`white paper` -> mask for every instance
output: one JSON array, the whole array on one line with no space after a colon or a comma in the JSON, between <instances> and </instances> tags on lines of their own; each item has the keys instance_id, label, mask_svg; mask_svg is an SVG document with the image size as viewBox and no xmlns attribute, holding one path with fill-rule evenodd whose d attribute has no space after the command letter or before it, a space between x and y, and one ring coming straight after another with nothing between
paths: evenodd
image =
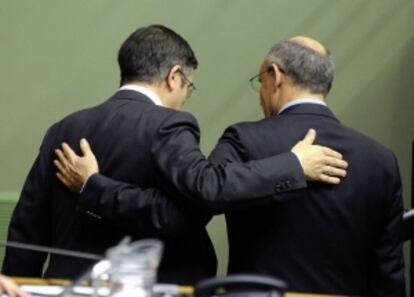
<instances>
[{"instance_id":1,"label":"white paper","mask_svg":"<svg viewBox=\"0 0 414 297\"><path fill-rule=\"evenodd\" d=\"M64 287L60 286L44 285L21 285L20 288L24 291L30 293L34 295L41 295L54 296L60 294L63 290ZM157 293L175 294L179 294L179 286L170 284L156 284L154 287L154 292ZM94 290L90 287L81 286L77 286L73 288L73 293L81 295L91 295ZM98 289L98 294L102 296L109 296L109 289L104 287ZM9 297L3 294L1 297Z\"/></svg>"}]
</instances>

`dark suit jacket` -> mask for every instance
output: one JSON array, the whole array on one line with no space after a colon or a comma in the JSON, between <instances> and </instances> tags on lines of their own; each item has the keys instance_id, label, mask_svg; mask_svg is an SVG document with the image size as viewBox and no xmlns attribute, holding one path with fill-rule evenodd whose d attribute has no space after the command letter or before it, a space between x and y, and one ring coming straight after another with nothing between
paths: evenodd
<instances>
[{"instance_id":1,"label":"dark suit jacket","mask_svg":"<svg viewBox=\"0 0 414 297\"><path fill-rule=\"evenodd\" d=\"M306 186L301 167L295 156L289 153L259 161L233 166L214 166L204 158L199 149L199 130L196 120L190 114L156 106L145 96L135 91L121 90L103 104L70 115L51 127L44 138L39 154L27 178L10 224L8 240L30 243L101 254L109 247L115 245L127 234L134 239L153 237L162 239L166 247L159 271L159 282L192 283L202 278L214 275L216 271L216 258L205 228L210 216L204 209L225 209L231 205L248 205L256 200L260 202L274 200L275 189L281 180L290 179L293 189ZM56 171L53 165L54 151L65 140L72 148L78 148L81 136L87 138L99 161L100 173L93 175L80 196L71 192L62 185L55 176ZM25 276L40 276L46 255L8 248L2 272L10 275ZM91 265L91 261L51 255L45 277L74 278ZM169 197L164 196L153 188L162 189Z\"/></svg>"},{"instance_id":2,"label":"dark suit jacket","mask_svg":"<svg viewBox=\"0 0 414 297\"><path fill-rule=\"evenodd\" d=\"M405 296L404 287L402 246L398 239L400 233L402 213L401 184L397 163L393 153L378 143L359 133L342 125L327 107L314 104L301 104L289 108L279 115L259 121L236 124L227 129L209 158L221 164L259 159L288 150L311 128L315 128L317 132L316 142L341 152L349 163L348 173L339 185L334 186L308 182L308 188L281 195L281 201L273 206L261 207L227 212L229 247L229 274L251 272L276 276L288 281L291 291L344 294L360 294L368 296Z\"/></svg>"}]
</instances>

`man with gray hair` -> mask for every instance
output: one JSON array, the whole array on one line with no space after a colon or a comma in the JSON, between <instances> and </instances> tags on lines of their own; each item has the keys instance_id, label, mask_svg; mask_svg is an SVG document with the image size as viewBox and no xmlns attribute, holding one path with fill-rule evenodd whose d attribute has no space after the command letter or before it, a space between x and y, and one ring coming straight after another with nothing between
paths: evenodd
<instances>
[{"instance_id":1,"label":"man with gray hair","mask_svg":"<svg viewBox=\"0 0 414 297\"><path fill-rule=\"evenodd\" d=\"M266 118L260 121L235 124L227 128L209 159L217 163L225 164L259 159L285 151L290 147L312 126L318 131L318 143L342 152L349 165L347 176L339 186L333 186L310 182L307 188L280 195L280 203L270 206L228 211L226 215L229 243L229 273L255 273L272 275L288 281L290 291L371 296L405 296L402 245L399 241L402 213L401 184L397 162L392 152L373 140L341 124L326 104L325 99L331 87L334 76L334 62L329 52L320 42L300 36L276 44L269 52L261 66L258 74L251 79L252 86L260 93L260 102ZM288 182L280 186L280 191L289 186Z\"/></svg>"}]
</instances>

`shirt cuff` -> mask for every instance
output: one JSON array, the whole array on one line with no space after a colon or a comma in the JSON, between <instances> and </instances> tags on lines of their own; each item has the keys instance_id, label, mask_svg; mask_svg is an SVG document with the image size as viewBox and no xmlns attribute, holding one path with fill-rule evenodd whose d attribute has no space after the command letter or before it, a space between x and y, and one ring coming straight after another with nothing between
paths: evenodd
<instances>
[{"instance_id":1,"label":"shirt cuff","mask_svg":"<svg viewBox=\"0 0 414 297\"><path fill-rule=\"evenodd\" d=\"M90 174L85 180L79 192L79 194L83 194L82 193L88 181L91 177L92 176L98 173L95 173L97 172Z\"/></svg>"},{"instance_id":2,"label":"shirt cuff","mask_svg":"<svg viewBox=\"0 0 414 297\"><path fill-rule=\"evenodd\" d=\"M304 168L302 163L298 155L298 154L293 151L291 151L296 157L298 160L303 171L304 171Z\"/></svg>"}]
</instances>

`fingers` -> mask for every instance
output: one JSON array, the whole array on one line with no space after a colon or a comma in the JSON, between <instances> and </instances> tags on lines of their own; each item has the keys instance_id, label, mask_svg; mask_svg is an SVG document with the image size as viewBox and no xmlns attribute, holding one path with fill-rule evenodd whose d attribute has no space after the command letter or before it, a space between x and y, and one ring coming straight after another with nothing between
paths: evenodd
<instances>
[{"instance_id":1,"label":"fingers","mask_svg":"<svg viewBox=\"0 0 414 297\"><path fill-rule=\"evenodd\" d=\"M71 180L71 175L65 170L67 169L62 168L62 166L58 160L55 160L54 163L60 172L57 172L56 175L59 180L68 188L72 191L76 193L79 193L80 189L76 182L72 178Z\"/></svg>"},{"instance_id":2,"label":"fingers","mask_svg":"<svg viewBox=\"0 0 414 297\"><path fill-rule=\"evenodd\" d=\"M323 166L320 172L316 177L315 180L321 182L329 184L333 184L335 185L340 183L341 182L340 178L344 178L347 174L346 170L331 166L327 165L326 165L324 166ZM338 160L341 161L343 160Z\"/></svg>"},{"instance_id":3,"label":"fingers","mask_svg":"<svg viewBox=\"0 0 414 297\"><path fill-rule=\"evenodd\" d=\"M298 142L290 151L294 152L299 159L303 169L306 179L331 184L338 184L341 178L345 177L348 164L343 158L342 154L338 153L338 152L327 147L312 144L314 143L316 136L316 132L314 129L310 129L303 140Z\"/></svg>"},{"instance_id":4,"label":"fingers","mask_svg":"<svg viewBox=\"0 0 414 297\"><path fill-rule=\"evenodd\" d=\"M68 165L64 155L63 156L63 152L58 149L56 150L55 151L56 155L58 155L59 160L54 160L53 162L58 171L56 174L57 178L68 188L71 190L76 192L76 188L74 187L74 183L71 179L70 170L69 165Z\"/></svg>"},{"instance_id":5,"label":"fingers","mask_svg":"<svg viewBox=\"0 0 414 297\"><path fill-rule=\"evenodd\" d=\"M18 293L17 294L18 297L27 297L32 296L30 294L23 291L19 289Z\"/></svg>"},{"instance_id":6,"label":"fingers","mask_svg":"<svg viewBox=\"0 0 414 297\"><path fill-rule=\"evenodd\" d=\"M329 184L333 184L336 185L340 183L340 179L337 177L330 176L325 174L321 174L318 179L321 182Z\"/></svg>"},{"instance_id":7,"label":"fingers","mask_svg":"<svg viewBox=\"0 0 414 297\"><path fill-rule=\"evenodd\" d=\"M57 172L56 175L58 178L66 187L71 188L72 184L69 181L64 175L59 172Z\"/></svg>"},{"instance_id":8,"label":"fingers","mask_svg":"<svg viewBox=\"0 0 414 297\"><path fill-rule=\"evenodd\" d=\"M345 177L347 173L346 170L337 168L335 167L329 166L325 166L323 169L323 174L328 175L332 177Z\"/></svg>"},{"instance_id":9,"label":"fingers","mask_svg":"<svg viewBox=\"0 0 414 297\"><path fill-rule=\"evenodd\" d=\"M10 297L17 297L16 290L18 289L14 289L11 284L7 283L5 283L4 286L4 290L6 294Z\"/></svg>"},{"instance_id":10,"label":"fingers","mask_svg":"<svg viewBox=\"0 0 414 297\"><path fill-rule=\"evenodd\" d=\"M342 169L334 168L336 167L326 166L327 165L324 166L318 170L319 172L312 178L310 180L316 181L329 184L333 184L335 185L340 183L342 177L343 179L346 175L346 171Z\"/></svg>"},{"instance_id":11,"label":"fingers","mask_svg":"<svg viewBox=\"0 0 414 297\"><path fill-rule=\"evenodd\" d=\"M333 157L325 157L325 165L326 165L340 169L347 169L348 167L348 163L344 160Z\"/></svg>"},{"instance_id":12,"label":"fingers","mask_svg":"<svg viewBox=\"0 0 414 297\"><path fill-rule=\"evenodd\" d=\"M327 147L322 147L323 152L326 156L330 156L330 157L339 159L343 159L343 158L342 154Z\"/></svg>"},{"instance_id":13,"label":"fingers","mask_svg":"<svg viewBox=\"0 0 414 297\"><path fill-rule=\"evenodd\" d=\"M66 171L66 167L62 164L60 160L54 160L53 162L55 166L59 171L61 173L65 173Z\"/></svg>"},{"instance_id":14,"label":"fingers","mask_svg":"<svg viewBox=\"0 0 414 297\"><path fill-rule=\"evenodd\" d=\"M28 297L31 295L23 291L19 288L17 284L11 282L8 284L8 288L6 288L6 293L11 297Z\"/></svg>"},{"instance_id":15,"label":"fingers","mask_svg":"<svg viewBox=\"0 0 414 297\"><path fill-rule=\"evenodd\" d=\"M316 131L313 129L309 129L307 133L303 139L302 141L307 144L313 144L314 140L315 142L316 136Z\"/></svg>"},{"instance_id":16,"label":"fingers","mask_svg":"<svg viewBox=\"0 0 414 297\"><path fill-rule=\"evenodd\" d=\"M1 276L0 279L0 294L3 290L8 296L13 297L26 297L29 295L28 294L20 290L20 288L10 279L9 279L6 277Z\"/></svg>"},{"instance_id":17,"label":"fingers","mask_svg":"<svg viewBox=\"0 0 414 297\"><path fill-rule=\"evenodd\" d=\"M30 295L30 294L23 291L19 289L17 293L17 297L29 297Z\"/></svg>"},{"instance_id":18,"label":"fingers","mask_svg":"<svg viewBox=\"0 0 414 297\"><path fill-rule=\"evenodd\" d=\"M61 182L66 186L69 188L71 188L72 184L68 176L67 170L66 169L59 160L54 160L54 164L56 168L60 171L56 173L56 175Z\"/></svg>"},{"instance_id":19,"label":"fingers","mask_svg":"<svg viewBox=\"0 0 414 297\"><path fill-rule=\"evenodd\" d=\"M322 170L317 179L321 182L329 184L333 184L335 185L340 183L341 182L340 178L344 178L345 177L347 173L345 169L348 167L348 163L343 160L336 159L331 157L326 159L326 161L327 165L323 166Z\"/></svg>"},{"instance_id":20,"label":"fingers","mask_svg":"<svg viewBox=\"0 0 414 297\"><path fill-rule=\"evenodd\" d=\"M77 157L79 156L71 149L71 148L68 144L64 142L63 144L62 142L62 148L63 152L65 155L69 160L73 160Z\"/></svg>"},{"instance_id":21,"label":"fingers","mask_svg":"<svg viewBox=\"0 0 414 297\"><path fill-rule=\"evenodd\" d=\"M56 167L60 170L58 171L64 172L66 168L68 165L68 161L66 157L62 151L63 150L57 149L55 149L55 154L56 154L58 158L59 159L54 161L58 161L57 164L54 162Z\"/></svg>"},{"instance_id":22,"label":"fingers","mask_svg":"<svg viewBox=\"0 0 414 297\"><path fill-rule=\"evenodd\" d=\"M57 157L53 162L58 171L56 174L57 178L68 188L73 192L78 193L82 187L84 180L82 179L84 174L81 167L80 169L78 164L82 163L83 157L79 157L66 143L63 143L61 149L55 149L55 153ZM86 150L88 147L83 146Z\"/></svg>"},{"instance_id":23,"label":"fingers","mask_svg":"<svg viewBox=\"0 0 414 297\"><path fill-rule=\"evenodd\" d=\"M86 155L93 154L89 144L87 140L84 138L82 138L80 142L80 147L81 151L84 156Z\"/></svg>"}]
</instances>

